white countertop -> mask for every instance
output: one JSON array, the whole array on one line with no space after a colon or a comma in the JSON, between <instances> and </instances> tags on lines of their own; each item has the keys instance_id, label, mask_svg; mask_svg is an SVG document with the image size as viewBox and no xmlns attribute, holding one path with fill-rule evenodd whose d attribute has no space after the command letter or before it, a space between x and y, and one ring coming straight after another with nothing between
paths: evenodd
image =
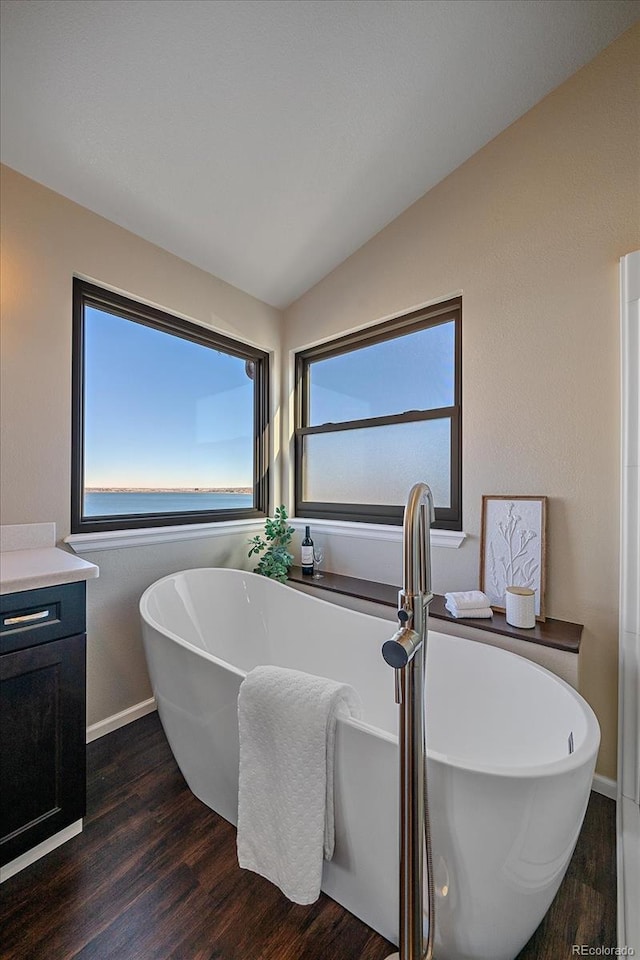
<instances>
[{"instance_id":1,"label":"white countertop","mask_svg":"<svg viewBox=\"0 0 640 960\"><path fill-rule=\"evenodd\" d=\"M5 594L95 578L99 576L99 566L55 546L37 548L8 550L0 553L0 594Z\"/></svg>"}]
</instances>

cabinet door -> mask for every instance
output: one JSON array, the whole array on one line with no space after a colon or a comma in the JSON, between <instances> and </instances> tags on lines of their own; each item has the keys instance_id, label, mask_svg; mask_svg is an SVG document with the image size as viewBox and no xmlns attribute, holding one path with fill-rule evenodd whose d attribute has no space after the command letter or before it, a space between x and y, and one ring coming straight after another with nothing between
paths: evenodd
<instances>
[{"instance_id":1,"label":"cabinet door","mask_svg":"<svg viewBox=\"0 0 640 960\"><path fill-rule=\"evenodd\" d=\"M65 638L0 656L0 863L5 864L82 817L85 812L85 759L86 755L85 682L85 634Z\"/></svg>"}]
</instances>

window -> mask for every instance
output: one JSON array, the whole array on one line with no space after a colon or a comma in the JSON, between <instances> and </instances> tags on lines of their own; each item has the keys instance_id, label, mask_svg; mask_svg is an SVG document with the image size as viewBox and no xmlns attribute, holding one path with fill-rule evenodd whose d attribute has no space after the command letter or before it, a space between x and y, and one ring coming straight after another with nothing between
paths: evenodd
<instances>
[{"instance_id":1,"label":"window","mask_svg":"<svg viewBox=\"0 0 640 960\"><path fill-rule=\"evenodd\" d=\"M422 479L431 485L436 508L436 528L461 530L461 299L454 299L300 352L296 357L295 486L297 516L401 525L407 495L413 483Z\"/></svg>"},{"instance_id":2,"label":"window","mask_svg":"<svg viewBox=\"0 0 640 960\"><path fill-rule=\"evenodd\" d=\"M75 278L73 324L72 533L249 518L265 515L267 507L268 356L265 352Z\"/></svg>"}]
</instances>

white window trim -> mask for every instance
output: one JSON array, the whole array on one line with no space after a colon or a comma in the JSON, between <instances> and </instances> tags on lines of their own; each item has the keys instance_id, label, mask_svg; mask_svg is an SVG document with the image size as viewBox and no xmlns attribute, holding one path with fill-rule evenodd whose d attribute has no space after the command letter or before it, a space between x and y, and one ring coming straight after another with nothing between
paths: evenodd
<instances>
[{"instance_id":1,"label":"white window trim","mask_svg":"<svg viewBox=\"0 0 640 960\"><path fill-rule=\"evenodd\" d=\"M263 531L264 519L250 519L213 523L129 529L72 534L63 539L77 554L165 543L237 535ZM402 542L402 527L339 521L297 518L290 518L289 522L298 532L308 523L325 534L358 539L397 542ZM431 543L432 547L459 548L467 537L466 533L459 531L431 530Z\"/></svg>"},{"instance_id":2,"label":"white window trim","mask_svg":"<svg viewBox=\"0 0 640 960\"><path fill-rule=\"evenodd\" d=\"M186 541L250 533L263 530L264 520L259 519L239 520L201 524L191 524L80 533L67 536L64 540L77 554L173 542Z\"/></svg>"},{"instance_id":3,"label":"white window trim","mask_svg":"<svg viewBox=\"0 0 640 960\"><path fill-rule=\"evenodd\" d=\"M317 519L291 518L289 522L297 530L303 529L305 525L309 525L325 534L334 536L349 537L360 540L373 540L389 542L402 542L403 536L403 528L399 525L384 525L350 521L340 521ZM468 535L462 531L435 529L431 529L430 534L431 546L436 547L441 547L457 549L461 546Z\"/></svg>"}]
</instances>

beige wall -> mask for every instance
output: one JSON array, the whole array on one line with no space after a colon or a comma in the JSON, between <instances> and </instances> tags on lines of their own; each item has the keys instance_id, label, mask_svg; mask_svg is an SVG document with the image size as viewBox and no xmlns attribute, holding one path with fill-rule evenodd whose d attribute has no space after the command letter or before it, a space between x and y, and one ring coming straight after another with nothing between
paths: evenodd
<instances>
[{"instance_id":1,"label":"beige wall","mask_svg":"<svg viewBox=\"0 0 640 960\"><path fill-rule=\"evenodd\" d=\"M0 516L3 524L56 521L58 538L63 539L70 531L71 331L72 276L78 275L252 343L274 354L274 369L279 369L280 312L3 166L1 184L2 240L1 279L2 283ZM101 567L100 579L88 582L88 723L96 723L151 696L139 631L137 601L144 588L159 576L186 567L221 564L246 565L245 537L237 535L215 539L83 554ZM278 404L277 382L273 398L274 413Z\"/></svg>"},{"instance_id":2,"label":"beige wall","mask_svg":"<svg viewBox=\"0 0 640 960\"><path fill-rule=\"evenodd\" d=\"M599 774L615 778L616 760L619 492L618 259L640 245L640 29L636 26L433 189L286 311L283 350L286 371L290 350L460 292L463 297L463 524L470 537L460 550L434 550L434 574L438 591L477 587L481 494L528 494L549 496L547 595L547 615L585 623L580 688L599 716L602 732ZM397 583L400 571L393 559L386 579ZM361 544L362 570L372 548Z\"/></svg>"}]
</instances>

